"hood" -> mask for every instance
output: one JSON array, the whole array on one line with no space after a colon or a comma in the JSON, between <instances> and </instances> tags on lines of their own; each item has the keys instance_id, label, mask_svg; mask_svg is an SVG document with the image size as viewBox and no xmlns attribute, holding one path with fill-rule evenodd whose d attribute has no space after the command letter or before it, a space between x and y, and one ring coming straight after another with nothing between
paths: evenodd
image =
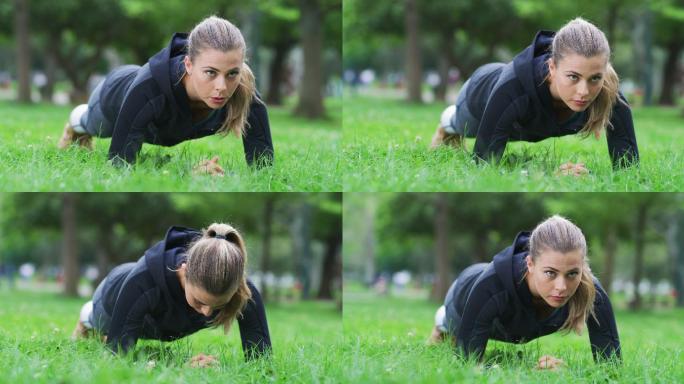
<instances>
[{"instance_id":1,"label":"hood","mask_svg":"<svg viewBox=\"0 0 684 384\"><path fill-rule=\"evenodd\" d=\"M160 287L165 287L164 291L167 292L168 288L165 276L168 267L173 268L177 267L172 263L175 258L175 253L179 250L184 250L186 246L202 234L199 230L177 226L172 226L167 231L164 240L160 241L146 251L144 256L148 271L152 274L154 282Z\"/></svg>"},{"instance_id":2,"label":"hood","mask_svg":"<svg viewBox=\"0 0 684 384\"><path fill-rule=\"evenodd\" d=\"M520 81L526 93L532 97L537 103L541 104L541 100L538 89L540 85L540 81L535 80L543 69L544 64L542 60L534 60L544 56L550 53L552 43L555 32L551 31L541 30L536 34L532 43L515 57L513 61L515 73L517 77Z\"/></svg>"},{"instance_id":3,"label":"hood","mask_svg":"<svg viewBox=\"0 0 684 384\"><path fill-rule=\"evenodd\" d=\"M149 60L149 64L152 75L162 91L169 100L174 100L174 95L171 82L171 70L170 66L172 61L171 59L178 56L185 55L187 43L188 35L187 33L175 33L172 38L168 46L153 56Z\"/></svg>"},{"instance_id":4,"label":"hood","mask_svg":"<svg viewBox=\"0 0 684 384\"><path fill-rule=\"evenodd\" d=\"M513 255L528 252L528 247L530 235L530 232L525 231L519 233L514 240L512 245L506 248L493 257L493 262L494 268L498 278L502 281L508 292L512 293L512 296L519 300L519 298L516 292L516 286L514 280L514 274Z\"/></svg>"}]
</instances>

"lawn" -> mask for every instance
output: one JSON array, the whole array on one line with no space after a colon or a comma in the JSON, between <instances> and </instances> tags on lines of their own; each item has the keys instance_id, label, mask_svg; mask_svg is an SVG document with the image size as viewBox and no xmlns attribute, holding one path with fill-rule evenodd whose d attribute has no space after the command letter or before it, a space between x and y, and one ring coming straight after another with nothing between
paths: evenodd
<instances>
[{"instance_id":1,"label":"lawn","mask_svg":"<svg viewBox=\"0 0 684 384\"><path fill-rule=\"evenodd\" d=\"M108 352L101 343L92 339L73 342L69 339L84 300L64 298L58 295L43 293L11 292L0 290L0 359L2 363L0 370L0 383L205 383L209 382L232 383L258 382L295 383L336 382L342 368L339 364L342 318L334 303L320 302L307 302L272 304L266 306L274 353L271 359L261 359L254 362L244 362L237 324L227 337L218 329L204 330L184 339L167 343L156 341L139 341L135 351L123 357L117 357ZM220 357L220 365L210 368L191 368L186 364L190 357L201 352Z\"/></svg>"},{"instance_id":2,"label":"lawn","mask_svg":"<svg viewBox=\"0 0 684 384\"><path fill-rule=\"evenodd\" d=\"M291 116L292 106L268 108L276 159L273 167L256 170L246 166L242 141L233 136L223 138L215 136L182 143L174 147L143 145L141 160L133 169L119 169L106 162L110 139L95 140L95 151L91 153L77 148L61 151L55 147L72 107L43 104L26 106L0 100L0 164L0 189L7 191L340 191L342 187L339 152L342 112L341 99L328 99L326 103L329 119L313 121ZM205 175L194 175L191 168L195 165L216 155L220 157L219 162L226 172L225 178Z\"/></svg>"},{"instance_id":3,"label":"lawn","mask_svg":"<svg viewBox=\"0 0 684 384\"><path fill-rule=\"evenodd\" d=\"M356 289L352 290L345 286L344 309L345 364L351 367L345 374L348 382L417 383L531 383L622 382L627 383L684 382L684 323L684 310L662 310L658 312L632 313L617 309L617 321L623 354L623 364L619 366L595 364L592 359L587 333L582 336L553 334L533 341L525 345L517 345L489 341L485 357L488 363L481 365L461 360L447 344L431 347L424 345L434 321L434 314L438 305L421 298L381 298L372 293ZM565 360L567 366L558 371L538 371L533 368L538 358L546 353Z\"/></svg>"},{"instance_id":4,"label":"lawn","mask_svg":"<svg viewBox=\"0 0 684 384\"><path fill-rule=\"evenodd\" d=\"M612 171L605 136L598 141L593 138L566 137L549 139L536 143L508 143L504 160L501 165L475 164L471 156L474 138L466 141L467 152L444 148L429 152L428 147L444 105L440 104L411 105L403 101L367 96L345 97L343 127L343 170L345 191L684 191L684 120L680 109L654 107L633 109L635 128L641 159L641 166L625 170ZM581 177L556 176L555 172L559 165L569 161L585 163L591 174Z\"/></svg>"}]
</instances>

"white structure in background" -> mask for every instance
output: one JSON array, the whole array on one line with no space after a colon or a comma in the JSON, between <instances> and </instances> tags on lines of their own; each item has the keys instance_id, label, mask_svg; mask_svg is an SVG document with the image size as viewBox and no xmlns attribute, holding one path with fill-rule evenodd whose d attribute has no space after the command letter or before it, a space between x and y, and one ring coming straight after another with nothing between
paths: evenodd
<instances>
[{"instance_id":1,"label":"white structure in background","mask_svg":"<svg viewBox=\"0 0 684 384\"><path fill-rule=\"evenodd\" d=\"M33 263L23 263L19 268L19 274L22 278L27 279L31 278L35 273L36 269Z\"/></svg>"}]
</instances>

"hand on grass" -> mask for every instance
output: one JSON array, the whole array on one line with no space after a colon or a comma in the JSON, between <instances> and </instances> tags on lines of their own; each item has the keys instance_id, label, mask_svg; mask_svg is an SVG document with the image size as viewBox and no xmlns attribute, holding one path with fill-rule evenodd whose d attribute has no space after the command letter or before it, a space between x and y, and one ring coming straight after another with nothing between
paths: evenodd
<instances>
[{"instance_id":1,"label":"hand on grass","mask_svg":"<svg viewBox=\"0 0 684 384\"><path fill-rule=\"evenodd\" d=\"M545 369L550 370L556 370L561 368L565 366L565 364L563 360L554 357L549 355L545 355L540 357L538 362L535 368L541 370Z\"/></svg>"},{"instance_id":2,"label":"hand on grass","mask_svg":"<svg viewBox=\"0 0 684 384\"><path fill-rule=\"evenodd\" d=\"M586 168L584 163L576 163L568 162L561 165L557 171L556 170L556 175L565 176L573 176L578 177L589 173L589 170Z\"/></svg>"},{"instance_id":3,"label":"hand on grass","mask_svg":"<svg viewBox=\"0 0 684 384\"><path fill-rule=\"evenodd\" d=\"M225 173L223 169L218 163L219 157L215 156L210 160L206 160L202 161L192 169L194 174L205 174L217 176L224 176Z\"/></svg>"},{"instance_id":4,"label":"hand on grass","mask_svg":"<svg viewBox=\"0 0 684 384\"><path fill-rule=\"evenodd\" d=\"M213 356L200 353L190 359L190 366L194 368L203 368L219 364L218 363L218 360Z\"/></svg>"}]
</instances>

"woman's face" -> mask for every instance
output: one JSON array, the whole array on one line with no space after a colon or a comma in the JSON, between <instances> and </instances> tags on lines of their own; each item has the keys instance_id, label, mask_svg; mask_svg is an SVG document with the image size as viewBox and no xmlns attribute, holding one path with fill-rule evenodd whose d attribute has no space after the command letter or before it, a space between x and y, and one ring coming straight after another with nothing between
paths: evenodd
<instances>
[{"instance_id":1,"label":"woman's face","mask_svg":"<svg viewBox=\"0 0 684 384\"><path fill-rule=\"evenodd\" d=\"M583 260L583 256L581 251L577 250L566 253L562 253L554 250L545 250L538 255L537 261L533 261L531 256L527 256L527 264L528 270L527 279L530 290L534 297L543 299L550 307L557 308L563 306L575 293L580 283L581 279Z\"/></svg>"},{"instance_id":2,"label":"woman's face","mask_svg":"<svg viewBox=\"0 0 684 384\"><path fill-rule=\"evenodd\" d=\"M205 316L210 316L215 310L219 310L227 304L233 296L234 292L227 292L226 294L218 296L210 294L203 289L188 282L185 283L185 292L186 300L190 306L197 312L202 314Z\"/></svg>"},{"instance_id":3,"label":"woman's face","mask_svg":"<svg viewBox=\"0 0 684 384\"><path fill-rule=\"evenodd\" d=\"M203 101L210 109L218 109L223 107L239 85L241 72L244 61L243 51L239 49L224 52L212 49L203 49L192 62L187 55L184 60L187 72L185 84L187 93L192 101Z\"/></svg>"},{"instance_id":4,"label":"woman's face","mask_svg":"<svg viewBox=\"0 0 684 384\"><path fill-rule=\"evenodd\" d=\"M549 85L551 93L554 99L562 101L570 109L575 112L580 112L585 110L598 95L602 87L607 66L607 58L603 55L599 55L588 58L577 54L570 54L565 57L556 64L553 59L549 61Z\"/></svg>"}]
</instances>

